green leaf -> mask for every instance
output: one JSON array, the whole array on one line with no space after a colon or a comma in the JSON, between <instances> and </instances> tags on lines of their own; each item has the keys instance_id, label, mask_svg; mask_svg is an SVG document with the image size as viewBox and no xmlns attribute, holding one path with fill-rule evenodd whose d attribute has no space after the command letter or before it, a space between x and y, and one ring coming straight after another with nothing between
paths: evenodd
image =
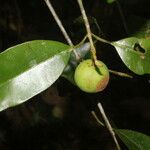
<instances>
[{"instance_id":1,"label":"green leaf","mask_svg":"<svg viewBox=\"0 0 150 150\"><path fill-rule=\"evenodd\" d=\"M70 56L69 46L59 42L54 41L36 40L32 41L21 44L18 45L10 48L0 54L0 111L10 107L15 106L24 102L46 89L54 83L59 77L62 74L63 70L67 64Z\"/></svg>"},{"instance_id":2,"label":"green leaf","mask_svg":"<svg viewBox=\"0 0 150 150\"><path fill-rule=\"evenodd\" d=\"M116 49L120 57L126 66L132 71L137 74L141 75L146 74L150 74L150 39L148 38L143 38L139 39L135 37L131 37L129 38L128 38L114 42L111 43Z\"/></svg>"},{"instance_id":3,"label":"green leaf","mask_svg":"<svg viewBox=\"0 0 150 150\"><path fill-rule=\"evenodd\" d=\"M122 129L115 129L115 131L120 138L128 148L130 150L150 150L150 137L141 133L134 131Z\"/></svg>"},{"instance_id":4,"label":"green leaf","mask_svg":"<svg viewBox=\"0 0 150 150\"><path fill-rule=\"evenodd\" d=\"M110 4L116 1L117 0L104 0L109 4Z\"/></svg>"}]
</instances>

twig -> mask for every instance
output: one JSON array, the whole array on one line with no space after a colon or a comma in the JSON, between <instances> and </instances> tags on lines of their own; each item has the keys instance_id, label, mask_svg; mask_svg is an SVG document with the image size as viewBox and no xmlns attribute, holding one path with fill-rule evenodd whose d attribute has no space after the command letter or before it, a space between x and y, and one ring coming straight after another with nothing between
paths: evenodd
<instances>
[{"instance_id":1,"label":"twig","mask_svg":"<svg viewBox=\"0 0 150 150\"><path fill-rule=\"evenodd\" d=\"M118 0L116 0L116 3L121 17L123 24L125 30L128 35L129 33L128 28L126 22L122 9L120 4Z\"/></svg>"},{"instance_id":2,"label":"twig","mask_svg":"<svg viewBox=\"0 0 150 150\"><path fill-rule=\"evenodd\" d=\"M134 77L126 73L116 71L112 70L109 69L109 72L122 77L132 78Z\"/></svg>"},{"instance_id":3,"label":"twig","mask_svg":"<svg viewBox=\"0 0 150 150\"><path fill-rule=\"evenodd\" d=\"M73 47L74 46L70 38L62 24L62 23L55 11L50 1L48 0L44 0L49 9L53 16L58 25L66 40L71 47Z\"/></svg>"},{"instance_id":4,"label":"twig","mask_svg":"<svg viewBox=\"0 0 150 150\"><path fill-rule=\"evenodd\" d=\"M97 18L92 17L95 25L96 25L96 26L98 30L98 34L99 36L102 32L103 35L103 32L96 19Z\"/></svg>"},{"instance_id":5,"label":"twig","mask_svg":"<svg viewBox=\"0 0 150 150\"><path fill-rule=\"evenodd\" d=\"M87 35L83 36L85 37L79 42L81 43L78 43L78 44L74 46L74 48L78 47L83 44L86 40L87 39Z\"/></svg>"},{"instance_id":6,"label":"twig","mask_svg":"<svg viewBox=\"0 0 150 150\"><path fill-rule=\"evenodd\" d=\"M92 33L92 36L99 41L104 43L111 44L111 42L101 38L98 36Z\"/></svg>"},{"instance_id":7,"label":"twig","mask_svg":"<svg viewBox=\"0 0 150 150\"><path fill-rule=\"evenodd\" d=\"M96 55L96 51L92 38L92 33L90 27L90 26L86 13L83 5L82 0L77 0L80 8L81 14L82 14L86 29L88 38L91 46L91 50L94 62L94 64L97 59Z\"/></svg>"},{"instance_id":8,"label":"twig","mask_svg":"<svg viewBox=\"0 0 150 150\"><path fill-rule=\"evenodd\" d=\"M53 16L56 22L60 29L66 40L71 47L75 55L77 60L81 59L80 58L79 56L74 49L74 47L73 43L71 39L67 33L61 21L55 11L50 1L51 0L44 0L49 9Z\"/></svg>"},{"instance_id":9,"label":"twig","mask_svg":"<svg viewBox=\"0 0 150 150\"><path fill-rule=\"evenodd\" d=\"M117 150L121 150L121 149L115 135L115 131L114 133L112 126L111 128L111 124L110 124L108 119L101 104L102 103L98 103L98 107L100 111L105 122L106 126L108 129L108 130L110 133L116 145Z\"/></svg>"},{"instance_id":10,"label":"twig","mask_svg":"<svg viewBox=\"0 0 150 150\"><path fill-rule=\"evenodd\" d=\"M98 123L102 126L105 126L99 119L93 110L92 112L91 110L91 113L97 122Z\"/></svg>"}]
</instances>

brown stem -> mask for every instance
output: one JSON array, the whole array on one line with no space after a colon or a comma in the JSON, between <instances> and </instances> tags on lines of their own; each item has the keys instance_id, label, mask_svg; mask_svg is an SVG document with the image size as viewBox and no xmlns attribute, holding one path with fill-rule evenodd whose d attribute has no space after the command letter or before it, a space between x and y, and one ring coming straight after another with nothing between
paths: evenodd
<instances>
[{"instance_id":1,"label":"brown stem","mask_svg":"<svg viewBox=\"0 0 150 150\"><path fill-rule=\"evenodd\" d=\"M101 104L102 103L98 103L98 107L100 111L105 122L106 126L112 137L116 145L117 150L121 150L121 149L117 140L117 139L115 135L115 131L114 133L112 126L111 128L111 124L110 124L108 119Z\"/></svg>"},{"instance_id":2,"label":"brown stem","mask_svg":"<svg viewBox=\"0 0 150 150\"><path fill-rule=\"evenodd\" d=\"M98 36L92 33L92 36L99 41L104 43L111 44L111 42L101 38Z\"/></svg>"},{"instance_id":3,"label":"brown stem","mask_svg":"<svg viewBox=\"0 0 150 150\"><path fill-rule=\"evenodd\" d=\"M126 73L116 71L112 70L109 69L109 72L122 77L132 78L134 77Z\"/></svg>"},{"instance_id":4,"label":"brown stem","mask_svg":"<svg viewBox=\"0 0 150 150\"><path fill-rule=\"evenodd\" d=\"M72 41L71 40L71 39L67 33L61 21L55 11L50 1L51 0L44 0L49 9L53 16L56 22L60 29L66 40L71 47L76 57L76 59L79 59L79 57L75 50L74 51L74 46Z\"/></svg>"},{"instance_id":5,"label":"brown stem","mask_svg":"<svg viewBox=\"0 0 150 150\"><path fill-rule=\"evenodd\" d=\"M91 111L91 113L97 122L98 123L102 126L105 126L104 123L101 122L94 111Z\"/></svg>"},{"instance_id":6,"label":"brown stem","mask_svg":"<svg viewBox=\"0 0 150 150\"><path fill-rule=\"evenodd\" d=\"M96 52L96 51L92 38L92 33L90 27L90 26L86 13L83 5L82 0L77 0L80 8L81 14L82 14L86 29L88 38L91 46L92 58L93 56L94 64L97 59Z\"/></svg>"}]
</instances>

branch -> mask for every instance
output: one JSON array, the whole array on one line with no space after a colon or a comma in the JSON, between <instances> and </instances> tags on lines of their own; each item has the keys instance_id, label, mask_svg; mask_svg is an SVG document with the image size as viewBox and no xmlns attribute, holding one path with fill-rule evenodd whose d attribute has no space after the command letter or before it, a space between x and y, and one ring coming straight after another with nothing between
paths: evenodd
<instances>
[{"instance_id":1,"label":"branch","mask_svg":"<svg viewBox=\"0 0 150 150\"><path fill-rule=\"evenodd\" d=\"M80 58L80 57L76 52L73 47L74 47L73 42L72 43L71 39L67 33L61 21L55 11L50 1L48 0L44 0L49 9L53 16L56 22L60 29L66 40L71 47L75 55L77 60L81 59Z\"/></svg>"},{"instance_id":2,"label":"branch","mask_svg":"<svg viewBox=\"0 0 150 150\"><path fill-rule=\"evenodd\" d=\"M98 103L98 107L100 111L105 122L106 126L112 137L116 145L117 150L121 150L121 149L115 135L115 131L114 133L112 126L111 128L111 124L110 124L108 119L101 104L102 103Z\"/></svg>"},{"instance_id":3,"label":"branch","mask_svg":"<svg viewBox=\"0 0 150 150\"><path fill-rule=\"evenodd\" d=\"M55 11L50 1L48 0L44 0L49 9L53 16L60 29L64 36L69 45L72 47L74 46L70 38L62 24L62 23Z\"/></svg>"},{"instance_id":4,"label":"branch","mask_svg":"<svg viewBox=\"0 0 150 150\"><path fill-rule=\"evenodd\" d=\"M81 14L82 14L86 29L88 38L91 46L91 50L94 61L94 64L97 59L96 55L96 51L92 38L92 33L90 27L90 26L86 13L83 5L82 0L77 0L80 8Z\"/></svg>"},{"instance_id":5,"label":"branch","mask_svg":"<svg viewBox=\"0 0 150 150\"><path fill-rule=\"evenodd\" d=\"M111 42L101 38L98 36L92 33L92 36L99 41L104 43L111 44Z\"/></svg>"},{"instance_id":6,"label":"branch","mask_svg":"<svg viewBox=\"0 0 150 150\"><path fill-rule=\"evenodd\" d=\"M97 122L98 123L102 126L105 126L102 121L101 122L94 111L91 111L91 113Z\"/></svg>"},{"instance_id":7,"label":"branch","mask_svg":"<svg viewBox=\"0 0 150 150\"><path fill-rule=\"evenodd\" d=\"M126 23L126 19L125 18L120 4L118 0L116 0L117 6L122 20L124 28L127 34L129 34L128 28Z\"/></svg>"},{"instance_id":8,"label":"branch","mask_svg":"<svg viewBox=\"0 0 150 150\"><path fill-rule=\"evenodd\" d=\"M116 71L112 70L109 69L109 72L122 77L132 78L134 77L126 73Z\"/></svg>"}]
</instances>

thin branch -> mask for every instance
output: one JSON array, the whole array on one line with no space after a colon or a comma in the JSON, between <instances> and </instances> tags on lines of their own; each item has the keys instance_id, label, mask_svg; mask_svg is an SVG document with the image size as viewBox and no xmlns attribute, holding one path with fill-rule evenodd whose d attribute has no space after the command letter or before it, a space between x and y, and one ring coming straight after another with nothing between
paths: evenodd
<instances>
[{"instance_id":1,"label":"thin branch","mask_svg":"<svg viewBox=\"0 0 150 150\"><path fill-rule=\"evenodd\" d=\"M112 70L109 69L109 72L122 77L132 78L134 77L126 73L116 71Z\"/></svg>"},{"instance_id":2,"label":"thin branch","mask_svg":"<svg viewBox=\"0 0 150 150\"><path fill-rule=\"evenodd\" d=\"M99 41L104 43L111 44L111 42L101 38L98 36L92 33L92 36Z\"/></svg>"},{"instance_id":3,"label":"thin branch","mask_svg":"<svg viewBox=\"0 0 150 150\"><path fill-rule=\"evenodd\" d=\"M53 16L58 25L66 40L71 47L73 47L74 46L70 38L62 24L62 23L55 11L50 1L48 0L44 0L49 9Z\"/></svg>"},{"instance_id":4,"label":"thin branch","mask_svg":"<svg viewBox=\"0 0 150 150\"><path fill-rule=\"evenodd\" d=\"M122 20L124 28L127 34L129 34L128 28L126 22L122 9L120 4L118 0L116 0L117 6Z\"/></svg>"},{"instance_id":5,"label":"thin branch","mask_svg":"<svg viewBox=\"0 0 150 150\"><path fill-rule=\"evenodd\" d=\"M88 38L91 46L91 50L94 62L94 64L97 59L96 55L96 51L92 38L92 33L90 27L90 26L86 13L83 5L82 0L77 0L80 8L81 14L82 14L86 29Z\"/></svg>"},{"instance_id":6,"label":"thin branch","mask_svg":"<svg viewBox=\"0 0 150 150\"><path fill-rule=\"evenodd\" d=\"M51 0L44 0L49 9L53 16L56 22L60 29L66 40L71 47L75 55L77 60L81 59L80 58L79 56L74 49L74 46L72 41L71 40L71 39L67 33L61 21L55 11L50 1Z\"/></svg>"},{"instance_id":7,"label":"thin branch","mask_svg":"<svg viewBox=\"0 0 150 150\"><path fill-rule=\"evenodd\" d=\"M86 40L87 39L87 35L83 36L85 37L79 42L81 43L78 43L78 44L74 46L74 48L78 47L83 44Z\"/></svg>"},{"instance_id":8,"label":"thin branch","mask_svg":"<svg viewBox=\"0 0 150 150\"><path fill-rule=\"evenodd\" d=\"M92 17L95 25L96 25L96 26L98 30L98 35L100 35L102 33L103 34L102 30L97 21L96 18Z\"/></svg>"},{"instance_id":9,"label":"thin branch","mask_svg":"<svg viewBox=\"0 0 150 150\"><path fill-rule=\"evenodd\" d=\"M98 123L102 126L105 126L99 119L94 111L91 111L91 113L97 122Z\"/></svg>"},{"instance_id":10,"label":"thin branch","mask_svg":"<svg viewBox=\"0 0 150 150\"><path fill-rule=\"evenodd\" d=\"M116 145L117 150L121 150L121 149L117 140L117 139L115 135L115 131L114 133L112 126L111 128L111 124L110 124L108 119L101 104L102 103L98 103L98 107L100 111L105 122L106 126L112 137Z\"/></svg>"}]
</instances>

